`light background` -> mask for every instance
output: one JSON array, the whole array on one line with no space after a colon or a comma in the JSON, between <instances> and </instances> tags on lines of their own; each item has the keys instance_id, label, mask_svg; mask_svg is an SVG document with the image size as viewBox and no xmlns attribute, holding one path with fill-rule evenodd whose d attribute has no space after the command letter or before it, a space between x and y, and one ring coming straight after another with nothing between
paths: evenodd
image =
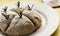
<instances>
[{"instance_id":1,"label":"light background","mask_svg":"<svg viewBox=\"0 0 60 36\"><path fill-rule=\"evenodd\" d=\"M42 0L0 0L0 6L2 6L6 4L13 3L11 2L23 1L27 1L31 2L29 1L38 2L42 2ZM60 36L60 23L59 21L59 25L57 29L51 36ZM54 10L58 13L59 19L60 17L60 8L54 8Z\"/></svg>"}]
</instances>

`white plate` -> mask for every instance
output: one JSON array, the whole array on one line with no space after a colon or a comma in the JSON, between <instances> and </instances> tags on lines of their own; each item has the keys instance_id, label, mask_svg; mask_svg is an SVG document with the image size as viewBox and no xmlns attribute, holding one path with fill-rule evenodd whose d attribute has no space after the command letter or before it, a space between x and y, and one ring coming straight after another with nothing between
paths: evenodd
<instances>
[{"instance_id":1,"label":"white plate","mask_svg":"<svg viewBox=\"0 0 60 36\"><path fill-rule=\"evenodd\" d=\"M31 36L48 36L52 34L57 28L58 27L58 23L59 19L58 20L58 15L55 10L52 10L54 9L49 6L45 4L34 2L21 2L21 6L19 7L23 7L27 6L28 3L30 6L34 4L34 7L32 7L42 12L39 12L42 19L42 25L37 31L30 35ZM16 6L15 3L10 4L6 5L9 7L8 10L11 8L15 7ZM0 11L2 8L3 7L0 7Z\"/></svg>"}]
</instances>

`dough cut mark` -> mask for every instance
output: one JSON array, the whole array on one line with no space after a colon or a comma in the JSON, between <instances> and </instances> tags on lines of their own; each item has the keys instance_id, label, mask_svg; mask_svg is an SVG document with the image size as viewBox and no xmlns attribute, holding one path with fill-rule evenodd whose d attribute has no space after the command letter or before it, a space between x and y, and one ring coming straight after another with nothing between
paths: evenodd
<instances>
[{"instance_id":1,"label":"dough cut mark","mask_svg":"<svg viewBox=\"0 0 60 36\"><path fill-rule=\"evenodd\" d=\"M31 21L32 21L33 25L36 27L35 23L27 16L23 14L25 16Z\"/></svg>"},{"instance_id":2,"label":"dough cut mark","mask_svg":"<svg viewBox=\"0 0 60 36\"><path fill-rule=\"evenodd\" d=\"M9 27L11 22L12 21L8 22L8 24L4 31L6 31Z\"/></svg>"},{"instance_id":3,"label":"dough cut mark","mask_svg":"<svg viewBox=\"0 0 60 36\"><path fill-rule=\"evenodd\" d=\"M9 20L8 23L8 24L4 31L6 31L9 27L12 20L13 19L7 19ZM13 18L14 18L14 17L13 16Z\"/></svg>"}]
</instances>

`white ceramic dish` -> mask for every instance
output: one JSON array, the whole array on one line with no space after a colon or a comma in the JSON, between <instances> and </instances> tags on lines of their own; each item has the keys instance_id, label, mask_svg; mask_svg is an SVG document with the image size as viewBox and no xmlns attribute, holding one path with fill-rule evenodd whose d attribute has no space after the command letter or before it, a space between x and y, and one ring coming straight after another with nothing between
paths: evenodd
<instances>
[{"instance_id":1,"label":"white ceramic dish","mask_svg":"<svg viewBox=\"0 0 60 36\"><path fill-rule=\"evenodd\" d=\"M52 7L56 7L60 6L60 0L43 0L43 3L50 5Z\"/></svg>"},{"instance_id":2,"label":"white ceramic dish","mask_svg":"<svg viewBox=\"0 0 60 36\"><path fill-rule=\"evenodd\" d=\"M58 20L59 22L58 15L55 10L52 10L54 9L49 6L45 4L34 2L21 2L21 6L19 7L24 7L28 5L29 3L30 6L34 4L34 7L32 7L38 10L39 10L40 15L42 19L42 25L37 31L30 35L31 36L49 36L57 29L58 25ZM9 7L8 10L11 8L15 7L16 6L15 3L11 4L5 5ZM1 5L0 7L0 11L2 9ZM41 12L40 13L40 11L41 11ZM10 12L9 13L10 15ZM13 15L13 12L12 13Z\"/></svg>"}]
</instances>

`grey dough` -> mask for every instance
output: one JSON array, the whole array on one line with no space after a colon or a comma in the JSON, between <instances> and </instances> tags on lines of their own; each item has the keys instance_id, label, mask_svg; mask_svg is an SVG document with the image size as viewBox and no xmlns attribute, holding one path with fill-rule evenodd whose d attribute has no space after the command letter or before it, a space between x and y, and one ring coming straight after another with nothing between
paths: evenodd
<instances>
[{"instance_id":1,"label":"grey dough","mask_svg":"<svg viewBox=\"0 0 60 36\"><path fill-rule=\"evenodd\" d=\"M34 10L35 9L31 10L31 11L26 9L23 13L23 15L27 16L34 24L36 28L36 29L40 27L42 22L41 19L40 15L39 15L38 11Z\"/></svg>"},{"instance_id":2,"label":"grey dough","mask_svg":"<svg viewBox=\"0 0 60 36\"><path fill-rule=\"evenodd\" d=\"M15 15L10 15L9 19L7 20L0 12L0 29L3 33L4 32L12 19L13 19Z\"/></svg>"},{"instance_id":3,"label":"grey dough","mask_svg":"<svg viewBox=\"0 0 60 36\"><path fill-rule=\"evenodd\" d=\"M35 9L29 10L17 7L15 8L13 8L9 10L17 13L23 12L22 13L22 18L20 18L20 16L18 14L14 15L10 15L8 21L0 12L0 17L1 15L0 20L0 29L4 34L11 35L25 35L33 33L36 29L40 27L42 22L41 20L40 13L39 15L38 11L34 10ZM11 11L11 13L12 13L12 12Z\"/></svg>"},{"instance_id":4,"label":"grey dough","mask_svg":"<svg viewBox=\"0 0 60 36\"><path fill-rule=\"evenodd\" d=\"M21 35L28 34L32 33L35 29L35 28L34 24L27 18L28 17L22 16L21 20L20 17L17 15L12 21L9 27L6 31L7 34L14 35Z\"/></svg>"}]
</instances>

